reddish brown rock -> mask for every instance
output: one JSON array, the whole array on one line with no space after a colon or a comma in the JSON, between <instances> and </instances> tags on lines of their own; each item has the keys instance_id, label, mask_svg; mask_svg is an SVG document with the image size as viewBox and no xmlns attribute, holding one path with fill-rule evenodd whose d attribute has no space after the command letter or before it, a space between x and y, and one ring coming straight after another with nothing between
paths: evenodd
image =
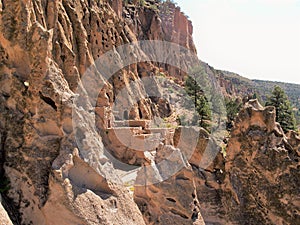
<instances>
[{"instance_id":1,"label":"reddish brown rock","mask_svg":"<svg viewBox=\"0 0 300 225\"><path fill-rule=\"evenodd\" d=\"M160 128L152 129L144 120L150 120L156 117L172 117L174 111L168 101L162 98L160 83L153 79L143 84L142 79L155 76L157 72L164 72L182 82L184 73L173 66L147 62L125 65L116 47L131 42L129 59L141 59L145 52L136 44L137 40L161 40L174 42L196 53L192 38L192 24L175 5L169 2L160 5L157 1L146 1L144 5L135 0L124 6L120 0L89 1L16 1L0 1L0 141L0 173L5 172L12 186L4 197L10 200L7 209L9 215L15 214L16 223L29 224L203 224L202 215L206 224L270 224L299 224L299 136L291 131L286 137L275 120L275 110L271 107L264 108L254 101L248 103L240 113L235 123L227 149L227 157L223 159L219 148L204 130L187 129L190 138L178 145L180 127L174 133ZM139 172L134 196L122 185L118 169L110 162L104 152L112 154L120 161L133 165L154 166L147 174L157 182L148 182L143 172ZM184 54L175 54L170 50L163 54L181 63L184 70L193 64L193 57L183 60ZM121 126L121 140L116 136L117 124L134 119L128 126L136 127L127 129ZM97 69L93 64L110 49L112 55ZM105 80L107 65L113 64L119 68L110 79ZM99 73L99 83L86 78L88 72ZM87 98L78 94L78 90L95 96L95 105ZM223 88L238 92L224 79ZM193 152L189 149L191 141L197 139ZM0 209L2 217L9 221L4 211ZM214 154L205 154L208 148ZM148 54L158 54L150 49ZM144 141L153 136L154 140ZM131 132L124 135L123 130ZM206 161L213 162L203 166ZM212 70L207 74L214 75Z\"/></svg>"},{"instance_id":2,"label":"reddish brown rock","mask_svg":"<svg viewBox=\"0 0 300 225\"><path fill-rule=\"evenodd\" d=\"M0 204L0 218L1 224L8 225L13 225L13 224L4 208L3 207L1 203Z\"/></svg>"},{"instance_id":3,"label":"reddish brown rock","mask_svg":"<svg viewBox=\"0 0 300 225\"><path fill-rule=\"evenodd\" d=\"M110 0L110 3L112 8L115 12L119 18L122 18L123 8L123 1L121 0Z\"/></svg>"},{"instance_id":4,"label":"reddish brown rock","mask_svg":"<svg viewBox=\"0 0 300 225\"><path fill-rule=\"evenodd\" d=\"M205 222L209 224L243 224L246 220L248 224L295 224L299 223L299 180L299 156L296 152L296 148L291 146L297 146L296 141L286 137L279 125L275 121L275 109L272 107L263 107L256 101L249 101L241 111L237 118L226 150L227 154L225 159L219 162L215 161L214 167L208 171L200 168L194 167L194 171L197 177L197 191L203 217ZM288 144L291 141L292 145Z\"/></svg>"},{"instance_id":5,"label":"reddish brown rock","mask_svg":"<svg viewBox=\"0 0 300 225\"><path fill-rule=\"evenodd\" d=\"M141 79L148 76L152 78L159 69L151 62L124 66L116 47L128 43L134 43L140 39L151 39L166 40L163 32L161 18L155 7L158 3L150 1L143 7L138 6L136 1L133 7L123 7L122 1L115 0L91 1L68 1L0 1L0 74L0 105L1 169L9 179L12 185L6 197L10 199L10 209L17 215L20 224L143 224L143 217L132 197L125 187L121 185L120 177L112 172L114 168L104 154L105 133L118 118L123 120L126 113L114 112L113 105L120 95L119 108L126 107L128 119L150 119L161 114L169 115L171 111L170 107L160 100L156 102L149 98ZM103 86L102 90L97 82L85 81L86 73L97 71L93 65L102 55L110 50L113 55L120 60L107 62L116 64L121 68L111 79L105 80L101 70L99 80ZM188 47L187 42L191 42L191 29L180 26L178 43ZM80 95L81 106L74 105L79 90L91 95L100 88L95 105ZM135 159L131 152L117 152L117 148L112 150L133 164L145 156L142 151ZM140 57L145 53L136 45L127 57ZM159 90L158 84L153 82L153 89ZM96 123L99 133L92 124ZM188 190L195 190L187 186ZM95 111L95 117L91 111Z\"/></svg>"},{"instance_id":6,"label":"reddish brown rock","mask_svg":"<svg viewBox=\"0 0 300 225\"><path fill-rule=\"evenodd\" d=\"M201 214L199 212L199 203L197 199L196 188L193 173L191 167L185 159L180 150L170 146L161 146L158 150L154 159L155 163L146 164L146 169L142 170L138 173L134 195L135 200L141 211L147 224L200 224L204 224Z\"/></svg>"},{"instance_id":7,"label":"reddish brown rock","mask_svg":"<svg viewBox=\"0 0 300 225\"><path fill-rule=\"evenodd\" d=\"M1 152L5 150L4 166L5 172L12 185L7 195L10 199L10 209L18 209L21 224L141 224L143 220L140 212L126 188L118 183L118 177L108 179L117 182L112 184L104 178L105 174L112 172L113 168L102 155L103 151L101 136L94 131L89 123L90 117L87 113L76 130L72 121L72 110L75 117L80 115L80 109L74 106L74 93L78 87L80 78L99 55L115 46L133 38L132 33L127 36L119 25L123 23L112 10L106 1L97 3L93 1L80 1L46 2L34 1L21 2L7 1L1 6L0 29L0 44L3 57L1 61L0 93L1 111L0 120ZM100 95L99 106L111 107L112 85L106 85L107 89ZM75 135L87 144L78 147ZM72 158L73 152L76 147L80 148L80 153L75 154L77 159ZM102 119L107 120L106 114L100 115ZM117 210L119 216L110 216Z\"/></svg>"}]
</instances>

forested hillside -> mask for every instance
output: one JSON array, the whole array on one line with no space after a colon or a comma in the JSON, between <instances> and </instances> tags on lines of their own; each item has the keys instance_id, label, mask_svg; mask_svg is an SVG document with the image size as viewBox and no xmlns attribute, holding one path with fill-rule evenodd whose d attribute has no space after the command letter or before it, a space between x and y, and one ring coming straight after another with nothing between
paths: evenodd
<instances>
[{"instance_id":1,"label":"forested hillside","mask_svg":"<svg viewBox=\"0 0 300 225\"><path fill-rule=\"evenodd\" d=\"M269 81L259 80L251 80L235 73L230 72L226 71L216 70L215 74L225 95L233 98L240 97L242 98L246 96L255 94L260 101L264 104L268 96L276 85L281 87L284 90L292 104L295 115L297 120L297 124L300 125L300 85L296 84L280 82ZM205 64L206 67L212 68Z\"/></svg>"},{"instance_id":2,"label":"forested hillside","mask_svg":"<svg viewBox=\"0 0 300 225\"><path fill-rule=\"evenodd\" d=\"M288 96L289 100L291 101L296 118L298 126L300 125L300 85L296 84L280 82L267 81L257 80L253 80L256 89L264 102L266 100L266 96L270 94L270 93L276 85L281 87L285 92Z\"/></svg>"}]
</instances>

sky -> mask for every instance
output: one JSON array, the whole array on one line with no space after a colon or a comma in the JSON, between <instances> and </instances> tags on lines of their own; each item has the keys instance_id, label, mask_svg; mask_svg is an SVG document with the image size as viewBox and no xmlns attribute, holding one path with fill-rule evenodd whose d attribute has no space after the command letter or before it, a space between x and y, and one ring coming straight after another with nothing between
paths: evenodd
<instances>
[{"instance_id":1,"label":"sky","mask_svg":"<svg viewBox=\"0 0 300 225\"><path fill-rule=\"evenodd\" d=\"M193 37L198 51L199 58L215 68L234 72L251 79L257 79L288 82L300 84L300 0L175 0L181 8L181 9L192 21L194 29Z\"/></svg>"}]
</instances>

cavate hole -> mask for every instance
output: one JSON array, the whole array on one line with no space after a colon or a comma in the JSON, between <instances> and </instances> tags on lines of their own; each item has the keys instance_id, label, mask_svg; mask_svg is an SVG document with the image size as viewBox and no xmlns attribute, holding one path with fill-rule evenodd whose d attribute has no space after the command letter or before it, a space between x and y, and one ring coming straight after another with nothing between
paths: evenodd
<instances>
[{"instance_id":1,"label":"cavate hole","mask_svg":"<svg viewBox=\"0 0 300 225\"><path fill-rule=\"evenodd\" d=\"M43 96L41 92L39 92L40 97L45 103L49 105L56 111L57 111L57 107L55 103L51 98Z\"/></svg>"},{"instance_id":2,"label":"cavate hole","mask_svg":"<svg viewBox=\"0 0 300 225\"><path fill-rule=\"evenodd\" d=\"M176 200L172 198L166 198L167 200L171 202L176 203Z\"/></svg>"},{"instance_id":3,"label":"cavate hole","mask_svg":"<svg viewBox=\"0 0 300 225\"><path fill-rule=\"evenodd\" d=\"M66 57L64 56L66 55L61 55L60 57L63 62L64 62Z\"/></svg>"},{"instance_id":4,"label":"cavate hole","mask_svg":"<svg viewBox=\"0 0 300 225\"><path fill-rule=\"evenodd\" d=\"M2 93L2 96L7 100L10 96L10 94L6 93Z\"/></svg>"},{"instance_id":5,"label":"cavate hole","mask_svg":"<svg viewBox=\"0 0 300 225\"><path fill-rule=\"evenodd\" d=\"M198 212L193 212L192 217L191 216L192 221L196 221L198 218Z\"/></svg>"},{"instance_id":6,"label":"cavate hole","mask_svg":"<svg viewBox=\"0 0 300 225\"><path fill-rule=\"evenodd\" d=\"M176 180L184 180L185 181L190 180L190 179L182 175L180 175L176 177Z\"/></svg>"},{"instance_id":7,"label":"cavate hole","mask_svg":"<svg viewBox=\"0 0 300 225\"><path fill-rule=\"evenodd\" d=\"M176 210L177 209L172 209L171 212L172 213L181 217L185 219L189 219L189 217L188 217L182 213Z\"/></svg>"}]
</instances>

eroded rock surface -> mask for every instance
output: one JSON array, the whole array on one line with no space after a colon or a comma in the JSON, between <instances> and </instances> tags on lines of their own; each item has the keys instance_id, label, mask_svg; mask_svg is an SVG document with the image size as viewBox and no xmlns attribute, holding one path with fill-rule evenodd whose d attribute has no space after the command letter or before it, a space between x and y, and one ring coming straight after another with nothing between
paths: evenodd
<instances>
[{"instance_id":1,"label":"eroded rock surface","mask_svg":"<svg viewBox=\"0 0 300 225\"><path fill-rule=\"evenodd\" d=\"M1 203L0 204L0 218L1 224L9 225L13 225L13 224L4 208L3 207Z\"/></svg>"},{"instance_id":2,"label":"eroded rock surface","mask_svg":"<svg viewBox=\"0 0 300 225\"><path fill-rule=\"evenodd\" d=\"M74 107L74 92L79 84L80 77L97 56L113 46L119 41L124 42L126 34L122 40L121 34L125 30L119 25L123 23L112 10L108 2L58 1L28 1L22 2L4 1L1 8L1 29L0 42L2 51L1 66L1 144L1 150L5 151L5 172L12 185L8 195L15 207L19 209L19 222L23 224L141 224L143 220L141 214L128 191L121 185L108 182L111 178L117 182L119 178L113 174L109 175L113 169L113 165L109 164L103 155L103 146L101 138L89 124L90 115L86 113L79 126L75 130L72 124L72 108L74 116L82 115L79 108ZM85 141L87 145L77 147L75 135ZM117 216L111 216L117 211ZM87 101L87 108L91 106Z\"/></svg>"},{"instance_id":3,"label":"eroded rock surface","mask_svg":"<svg viewBox=\"0 0 300 225\"><path fill-rule=\"evenodd\" d=\"M128 190L122 184L112 165L104 154L106 146L111 154L115 150L108 145L104 131L113 125L114 120L131 119L150 119L161 114L170 114L168 104L158 99L150 99L140 78L153 76L160 69L150 62L136 63L125 65L121 59L117 61L107 61L122 67L109 79L105 81L105 74L99 73L99 81L102 86L95 105L77 93L80 89L83 93L94 94L98 89L98 82L88 82L88 89L84 82L87 72L98 72L94 62L105 53L111 50L114 59L122 57L115 47L132 42L128 56L137 59L143 55L142 50L134 43L139 39L150 39L165 40L166 32L162 32L161 19L157 10L150 5L159 6L157 1L147 1L145 6L139 6L136 0L125 6L121 1L68 1L9 1L0 1L0 74L0 101L1 171L3 166L6 175L12 184L7 196L10 200L10 208L17 213L17 221L22 224L144 224L142 215ZM190 23L177 8L176 13L168 15L172 21L185 21L178 27L171 28L177 33L175 42L194 50L191 37L192 32ZM128 108L127 113L113 112L113 105L120 95L119 107ZM159 90L157 84L153 83L153 88ZM119 160L123 160L124 155L120 154ZM75 104L78 99L83 102Z\"/></svg>"},{"instance_id":4,"label":"eroded rock surface","mask_svg":"<svg viewBox=\"0 0 300 225\"><path fill-rule=\"evenodd\" d=\"M226 159L222 160L215 160L214 164L209 170L203 170L198 167L194 167L194 171L197 177L197 192L201 208L201 212L206 223L207 224L298 224L300 220L299 213L300 208L299 201L299 155L298 151L299 141L299 137L292 132L287 138L279 125L275 120L275 109L272 107L263 107L255 100L247 103L237 117L228 145Z\"/></svg>"},{"instance_id":5,"label":"eroded rock surface","mask_svg":"<svg viewBox=\"0 0 300 225\"><path fill-rule=\"evenodd\" d=\"M45 1L26 1L0 0L0 176L4 171L12 186L4 196L9 204L6 210L15 223L26 224L204 224L246 224L299 224L299 137L291 131L286 137L275 120L275 110L269 107L265 109L256 102L249 103L241 112L236 122L228 145L226 159L219 153L220 149L206 131L187 128L168 129L139 127L133 129L141 139L155 133L162 137L155 140L155 147L146 146L150 152L134 151L118 142L113 132L124 121L135 121L151 120L156 117L172 117L174 112L168 99L164 99L160 85L154 78L157 73L163 72L174 78L177 88L181 87L185 73L175 66L147 61L136 63L146 55L138 44L137 40L162 40L176 43L196 54L192 38L193 29L191 23L175 5L169 2L162 5L158 1L150 0L141 5L141 1L102 0L98 1L79 0ZM120 175L108 158L109 153L123 163L151 168L145 173L138 173L137 185L133 194L122 184ZM162 53L177 62L186 70L193 63L194 57L186 58L185 52L174 52L170 49ZM135 62L127 65L122 57L124 53L116 47L129 43L127 57ZM99 71L96 61L108 51L110 54ZM190 138L178 144L180 129L185 129ZM119 69L109 78L106 73L112 64ZM89 73L97 74L98 81L86 79ZM189 147L192 140L197 139L194 153ZM159 53L149 48L147 54L154 55ZM7 218L5 212L1 209L0 217ZM91 100L81 93L86 93L95 98ZM212 154L204 154L207 147ZM205 167L206 160L213 162ZM142 83L144 78L151 78Z\"/></svg>"},{"instance_id":6,"label":"eroded rock surface","mask_svg":"<svg viewBox=\"0 0 300 225\"><path fill-rule=\"evenodd\" d=\"M134 194L135 200L144 216L146 224L204 224L202 217L200 213L199 203L197 198L196 189L192 168L186 160L180 149L177 149L172 146L160 146L153 161L146 165L144 170L148 172L141 171L138 175ZM179 171L174 174L173 171Z\"/></svg>"}]
</instances>

